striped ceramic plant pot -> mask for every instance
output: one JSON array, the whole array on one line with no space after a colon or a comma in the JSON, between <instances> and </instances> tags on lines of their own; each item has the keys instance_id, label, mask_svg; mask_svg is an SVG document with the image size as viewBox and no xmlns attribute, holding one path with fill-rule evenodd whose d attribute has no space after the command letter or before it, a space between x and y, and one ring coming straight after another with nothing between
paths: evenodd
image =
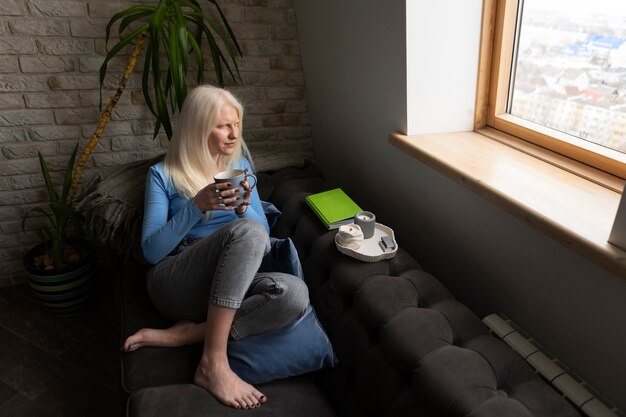
<instances>
[{"instance_id":1,"label":"striped ceramic plant pot","mask_svg":"<svg viewBox=\"0 0 626 417\"><path fill-rule=\"evenodd\" d=\"M29 250L24 257L23 262L27 272L28 283L36 298L51 312L58 315L72 315L86 307L91 300L95 288L97 259L93 250L80 262L67 268L61 272L44 271L34 268L29 260L42 251L44 245L38 245Z\"/></svg>"}]
</instances>

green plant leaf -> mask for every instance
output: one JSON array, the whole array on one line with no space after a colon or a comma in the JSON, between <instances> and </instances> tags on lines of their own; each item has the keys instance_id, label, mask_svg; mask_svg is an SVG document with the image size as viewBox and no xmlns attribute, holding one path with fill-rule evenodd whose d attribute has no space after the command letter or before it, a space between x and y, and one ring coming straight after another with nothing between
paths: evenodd
<instances>
[{"instance_id":1,"label":"green plant leaf","mask_svg":"<svg viewBox=\"0 0 626 417\"><path fill-rule=\"evenodd\" d=\"M198 63L197 78L197 83L199 84L202 82L205 63L204 62L204 57L201 51L200 43L196 40L195 35L194 35L189 28L188 31L189 41L195 54L197 65Z\"/></svg>"},{"instance_id":2,"label":"green plant leaf","mask_svg":"<svg viewBox=\"0 0 626 417\"><path fill-rule=\"evenodd\" d=\"M165 18L167 11L167 7L165 3L161 3L157 8L151 18L149 24L149 32L152 39L151 46L153 49L153 57L159 57L158 53L161 42L162 34L164 29L163 26L163 22ZM153 59L153 65L157 66L153 68L153 72L155 69L159 69L159 59ZM155 74L158 74L158 71L155 71Z\"/></svg>"},{"instance_id":3,"label":"green plant leaf","mask_svg":"<svg viewBox=\"0 0 626 417\"><path fill-rule=\"evenodd\" d=\"M40 207L35 207L30 210L23 216L21 225L22 227L22 231L25 232L25 224L27 219L35 212L43 214L48 220L51 224L54 224L54 221L51 215L46 211Z\"/></svg>"},{"instance_id":4,"label":"green plant leaf","mask_svg":"<svg viewBox=\"0 0 626 417\"><path fill-rule=\"evenodd\" d=\"M213 58L217 65L221 65L220 62L223 62L235 82L238 80L243 81L239 72L238 64L237 64L234 51L229 40L219 26L205 16L203 20L203 30L205 33L210 44L216 46L211 46L211 51L215 53ZM235 76L223 54L220 48L218 47L211 30L213 30L217 35L222 40L228 54L229 55L237 73L237 78ZM240 55L241 51L239 51ZM221 85L223 85L222 81Z\"/></svg>"},{"instance_id":5,"label":"green plant leaf","mask_svg":"<svg viewBox=\"0 0 626 417\"><path fill-rule=\"evenodd\" d=\"M232 78L236 83L238 77L243 84L243 81L239 72L239 69L237 65L234 66L236 66L235 70L237 73L237 77L235 77L235 75L231 69L231 68L220 49L217 51L218 55L224 64Z\"/></svg>"},{"instance_id":6,"label":"green plant leaf","mask_svg":"<svg viewBox=\"0 0 626 417\"><path fill-rule=\"evenodd\" d=\"M152 51L149 43L148 46L145 50L145 54L144 65L142 75L142 90L144 98L149 109L155 117L158 116L155 109L151 98L149 94L149 85L150 71Z\"/></svg>"},{"instance_id":7,"label":"green plant leaf","mask_svg":"<svg viewBox=\"0 0 626 417\"><path fill-rule=\"evenodd\" d=\"M163 127L169 137L171 137L172 132L172 128L170 122L169 114L166 101L166 97L163 88L163 84L156 84L155 87L155 98L158 114L158 121Z\"/></svg>"},{"instance_id":8,"label":"green plant leaf","mask_svg":"<svg viewBox=\"0 0 626 417\"><path fill-rule=\"evenodd\" d=\"M112 16L107 25L106 28L105 40L107 45L110 37L110 31L112 27L117 20L126 18L130 15L137 14L143 12L150 14L154 12L155 6L136 5L138 6L133 6L116 14ZM119 33L123 32L120 28Z\"/></svg>"},{"instance_id":9,"label":"green plant leaf","mask_svg":"<svg viewBox=\"0 0 626 417\"><path fill-rule=\"evenodd\" d=\"M189 42L192 48L190 52L194 52L196 60L198 64L197 75L197 81L199 85L202 82L205 65L205 60L202 51L203 21L203 16L202 11L197 3L192 7L193 11L185 14L185 18L189 23L193 23L195 29L195 33L189 26L186 26Z\"/></svg>"},{"instance_id":10,"label":"green plant leaf","mask_svg":"<svg viewBox=\"0 0 626 417\"><path fill-rule=\"evenodd\" d=\"M220 86L224 86L224 82L221 64L218 52L219 48L209 28L204 23L202 28L208 43L209 43L212 58L218 82Z\"/></svg>"},{"instance_id":11,"label":"green plant leaf","mask_svg":"<svg viewBox=\"0 0 626 417\"><path fill-rule=\"evenodd\" d=\"M154 9L152 6L150 10L136 13L128 16L123 19L120 24L118 30L119 36L121 37L126 28L131 24L144 18L151 15Z\"/></svg>"},{"instance_id":12,"label":"green plant leaf","mask_svg":"<svg viewBox=\"0 0 626 417\"><path fill-rule=\"evenodd\" d=\"M168 41L165 45L166 53L169 59L169 70L166 79L172 81L172 91L170 92L171 102L171 106L174 110L177 104L181 108L182 106L181 98L184 98L183 92L185 85L185 74L181 57L181 51L179 47L178 32L177 28L174 25L170 24L170 31Z\"/></svg>"},{"instance_id":13,"label":"green plant leaf","mask_svg":"<svg viewBox=\"0 0 626 417\"><path fill-rule=\"evenodd\" d=\"M177 39L180 46L180 53L182 60L182 65L186 73L186 71L189 65L189 56L190 48L187 39L187 29L185 17L179 2L173 2L176 19L175 26L177 33Z\"/></svg>"},{"instance_id":14,"label":"green plant leaf","mask_svg":"<svg viewBox=\"0 0 626 417\"><path fill-rule=\"evenodd\" d=\"M45 234L43 230L43 228L39 228L36 230L36 234L37 234L39 239L41 242L45 242L49 241L49 239Z\"/></svg>"},{"instance_id":15,"label":"green plant leaf","mask_svg":"<svg viewBox=\"0 0 626 417\"><path fill-rule=\"evenodd\" d=\"M237 78L243 83L235 56L235 51L232 50L231 40L239 55L242 56L242 52L234 34L224 14L216 1L208 0L215 5L218 10L223 23L227 30L228 37L216 23L206 17L205 20L211 28L223 42L223 43L237 73ZM237 81L228 63L220 49L218 47L218 52L232 77L235 82Z\"/></svg>"},{"instance_id":16,"label":"green plant leaf","mask_svg":"<svg viewBox=\"0 0 626 417\"><path fill-rule=\"evenodd\" d=\"M155 125L153 133L153 139L155 139L159 132L162 125L159 119L157 118L155 122Z\"/></svg>"},{"instance_id":17,"label":"green plant leaf","mask_svg":"<svg viewBox=\"0 0 626 417\"><path fill-rule=\"evenodd\" d=\"M50 229L50 227L46 225L43 225L37 229L37 232L38 236L47 248L50 248L52 244L55 240L55 236L54 232Z\"/></svg>"},{"instance_id":18,"label":"green plant leaf","mask_svg":"<svg viewBox=\"0 0 626 417\"><path fill-rule=\"evenodd\" d=\"M229 35L229 39L232 41L240 56L243 56L241 49L229 23L224 14L218 3L214 0L208 0L215 5L220 15L222 22L226 28ZM221 38L228 44L226 36L220 35ZM217 33L221 33L220 29ZM230 55L233 56L233 54Z\"/></svg>"},{"instance_id":19,"label":"green plant leaf","mask_svg":"<svg viewBox=\"0 0 626 417\"><path fill-rule=\"evenodd\" d=\"M201 7L197 0L189 0L188 3L190 4L185 4L188 6L192 8L196 11L202 11Z\"/></svg>"},{"instance_id":20,"label":"green plant leaf","mask_svg":"<svg viewBox=\"0 0 626 417\"><path fill-rule=\"evenodd\" d=\"M53 202L58 200L58 196L54 189L49 173L48 167L46 162L42 154L38 150L38 156L40 164L42 174L46 186L50 201Z\"/></svg>"},{"instance_id":21,"label":"green plant leaf","mask_svg":"<svg viewBox=\"0 0 626 417\"><path fill-rule=\"evenodd\" d=\"M224 85L222 63L223 62L235 82L238 80L242 81L236 61L233 50L228 39L222 30L203 14L194 12L188 14L188 19L192 19L201 29L201 35L204 34L208 42L218 82L222 86ZM226 50L235 66L237 77L235 76L223 54L213 33L215 31L219 39L221 38Z\"/></svg>"},{"instance_id":22,"label":"green plant leaf","mask_svg":"<svg viewBox=\"0 0 626 417\"><path fill-rule=\"evenodd\" d=\"M50 243L53 239L53 235L49 227L47 226L40 226L42 227L38 228L36 232L40 241L48 248L50 247Z\"/></svg>"},{"instance_id":23,"label":"green plant leaf","mask_svg":"<svg viewBox=\"0 0 626 417\"><path fill-rule=\"evenodd\" d=\"M187 29L185 17L178 1L172 1L169 18L167 22L169 29L167 33L167 42L163 42L166 52L168 58L169 66L166 79L165 92L170 98L170 105L173 111L182 109L183 102L187 93L186 80L186 76L189 64L189 58L190 48L187 37Z\"/></svg>"},{"instance_id":24,"label":"green plant leaf","mask_svg":"<svg viewBox=\"0 0 626 417\"><path fill-rule=\"evenodd\" d=\"M171 68L168 68L165 79L165 83L164 94L166 98L169 97L170 108L174 111L175 111L177 107L176 100L176 93L171 93L172 85L173 81L172 79Z\"/></svg>"},{"instance_id":25,"label":"green plant leaf","mask_svg":"<svg viewBox=\"0 0 626 417\"><path fill-rule=\"evenodd\" d=\"M150 21L150 34L152 41L150 45L151 53L151 65L152 81L154 93L154 97L156 108L157 119L163 124L163 119L166 109L163 111L163 106L166 106L165 101L160 63L160 55L159 51L163 34L163 25L162 25L167 9L165 4L161 2Z\"/></svg>"},{"instance_id":26,"label":"green plant leaf","mask_svg":"<svg viewBox=\"0 0 626 417\"><path fill-rule=\"evenodd\" d=\"M61 252L61 246L65 243L64 239L60 239L58 235L51 231L48 227L44 225L37 232L41 241L43 241L47 249L49 255L52 257L55 268L55 270L59 271L63 269L64 265L62 261Z\"/></svg>"},{"instance_id":27,"label":"green plant leaf","mask_svg":"<svg viewBox=\"0 0 626 417\"><path fill-rule=\"evenodd\" d=\"M65 202L69 193L71 186L73 171L74 164L78 148L78 143L74 148L67 165L62 189L62 196L61 201Z\"/></svg>"}]
</instances>

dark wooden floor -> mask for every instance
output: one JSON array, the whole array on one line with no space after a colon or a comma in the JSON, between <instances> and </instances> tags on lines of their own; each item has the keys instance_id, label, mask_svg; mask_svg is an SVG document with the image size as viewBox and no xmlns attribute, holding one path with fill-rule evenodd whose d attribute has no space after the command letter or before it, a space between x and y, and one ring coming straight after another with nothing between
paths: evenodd
<instances>
[{"instance_id":1,"label":"dark wooden floor","mask_svg":"<svg viewBox=\"0 0 626 417\"><path fill-rule=\"evenodd\" d=\"M45 311L31 294L27 285L5 288L0 288L0 417L47 416L81 417L102 416L116 417L125 415L126 394L120 389L120 367L119 304L116 300L117 279L104 272L101 268L93 301L87 309L71 317L57 317Z\"/></svg>"}]
</instances>

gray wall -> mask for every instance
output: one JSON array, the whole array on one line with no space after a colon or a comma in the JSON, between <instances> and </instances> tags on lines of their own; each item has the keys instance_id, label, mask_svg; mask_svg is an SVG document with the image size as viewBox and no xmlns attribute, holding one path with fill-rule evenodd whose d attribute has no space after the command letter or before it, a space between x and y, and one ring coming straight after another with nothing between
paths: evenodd
<instances>
[{"instance_id":1,"label":"gray wall","mask_svg":"<svg viewBox=\"0 0 626 417\"><path fill-rule=\"evenodd\" d=\"M598 267L463 187L453 182L388 144L387 135L394 131L407 131L407 105L429 111L428 95L413 97L417 104L407 99L407 53L405 1L345 0L295 0L296 13L316 160L328 177L337 182L363 207L376 213L381 222L394 228L400 245L481 317L492 312L504 312L571 368L622 409L626 407L626 282ZM424 21L437 22L440 30L455 30L459 39L477 38L476 28L481 1L474 1L477 12L467 16L472 33L464 33L463 25L447 25L450 19L427 2L411 5ZM415 66L412 77L432 74L438 62L428 52L440 38L434 33L410 41L410 47L423 51L424 74ZM477 51L473 58L461 53L456 71L463 77L467 71L475 71ZM452 108L456 92L441 82L440 93L450 97ZM455 14L454 4L463 0L447 0L447 11ZM468 118L467 114L459 111L458 117ZM475 89L475 81L465 88ZM441 72L451 73L448 65ZM430 80L419 79L424 86Z\"/></svg>"}]
</instances>

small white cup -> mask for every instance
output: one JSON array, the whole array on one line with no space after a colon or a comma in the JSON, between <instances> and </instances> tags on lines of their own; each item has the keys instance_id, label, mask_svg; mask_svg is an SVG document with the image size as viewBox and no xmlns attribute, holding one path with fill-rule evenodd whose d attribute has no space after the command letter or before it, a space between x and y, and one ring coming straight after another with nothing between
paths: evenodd
<instances>
[{"instance_id":1,"label":"small white cup","mask_svg":"<svg viewBox=\"0 0 626 417\"><path fill-rule=\"evenodd\" d=\"M341 245L351 249L358 249L360 246L360 242L364 239L363 233L361 229L358 225L351 223L352 224L343 225L339 227L337 234L337 240Z\"/></svg>"}]
</instances>

